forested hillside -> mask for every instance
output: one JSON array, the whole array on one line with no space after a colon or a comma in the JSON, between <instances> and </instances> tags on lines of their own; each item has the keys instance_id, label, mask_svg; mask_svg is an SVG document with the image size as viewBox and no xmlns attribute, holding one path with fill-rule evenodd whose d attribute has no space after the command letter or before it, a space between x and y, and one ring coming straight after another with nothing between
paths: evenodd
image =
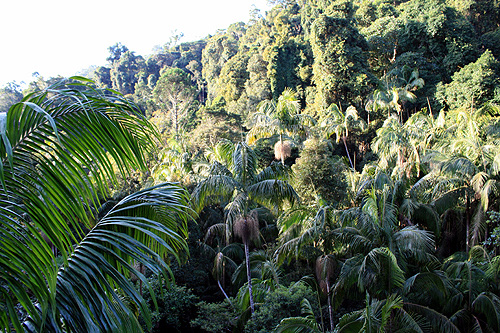
<instances>
[{"instance_id":1,"label":"forested hillside","mask_svg":"<svg viewBox=\"0 0 500 333\"><path fill-rule=\"evenodd\" d=\"M155 127L131 128L146 144L135 147L126 136L115 143L129 145L137 161L127 162L128 150L112 155L113 163L97 156L111 182L74 177L75 187L110 187L92 199L96 216L103 217L113 204L141 190L168 182L179 183L179 203L169 208L183 221L177 236L160 244L175 244L163 253L172 275L158 278L152 260L137 260L152 255L146 250L126 260L139 262L126 277L136 286L135 299L124 302L136 324L156 332L500 332L500 3L495 0L273 0L274 7L264 14L255 9L249 22L238 22L203 40L180 43L176 36L146 59L119 43L109 48L108 64L84 74L94 82L83 84L105 90L103 98L119 92L119 106L136 110ZM10 114L19 109L21 100L28 106L60 79L39 77L23 92L13 83L0 90L0 111ZM7 173L13 161L8 131L3 124L0 171ZM0 305L13 312L15 302L10 304L11 273L0 273L0 286L6 286ZM82 237L76 236L62 240L53 253L63 267L69 247ZM59 218L59 223L72 216L85 219L67 207ZM94 174L91 155L79 172ZM59 232L81 233L76 221ZM34 295L25 295L16 301L30 313L25 300ZM98 128L84 140L101 139ZM48 233L41 227L34 223L31 232ZM15 191L7 182L2 175L2 188ZM100 316L85 319L100 325ZM72 151L53 158L64 161ZM44 133L60 125L51 122ZM20 203L16 201L4 207L6 211ZM41 118L53 119L35 108ZM47 142L58 143L57 133ZM59 203L49 196L42 202ZM11 200L6 192L0 202ZM151 289L143 288L143 282L150 282Z\"/></svg>"}]
</instances>

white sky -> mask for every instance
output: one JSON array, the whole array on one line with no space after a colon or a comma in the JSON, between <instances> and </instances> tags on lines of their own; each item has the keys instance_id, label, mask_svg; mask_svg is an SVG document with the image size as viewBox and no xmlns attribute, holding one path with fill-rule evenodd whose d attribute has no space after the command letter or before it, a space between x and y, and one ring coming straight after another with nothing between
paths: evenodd
<instances>
[{"instance_id":1,"label":"white sky","mask_svg":"<svg viewBox=\"0 0 500 333\"><path fill-rule=\"evenodd\" d=\"M58 75L70 76L92 65L104 65L109 54L108 47L120 42L131 50L145 57L152 53L153 46L166 44L174 30L184 33L183 42L199 39L215 33L217 29L225 29L232 23L249 20L249 13L253 5L260 9L263 16L269 8L266 0L87 0L80 1L69 0L0 0L0 88L10 81L33 81L32 73L37 72L45 78Z\"/></svg>"}]
</instances>

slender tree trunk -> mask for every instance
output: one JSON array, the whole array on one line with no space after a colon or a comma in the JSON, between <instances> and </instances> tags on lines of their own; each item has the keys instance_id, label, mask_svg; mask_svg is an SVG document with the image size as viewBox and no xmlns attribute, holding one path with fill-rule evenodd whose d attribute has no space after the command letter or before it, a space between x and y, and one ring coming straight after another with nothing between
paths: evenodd
<instances>
[{"instance_id":1,"label":"slender tree trunk","mask_svg":"<svg viewBox=\"0 0 500 333\"><path fill-rule=\"evenodd\" d=\"M245 250L245 255L247 272L247 276L249 292L249 299L251 310L252 316L256 308L255 307L253 297L253 292L252 288L251 275L249 259L249 249L248 242L245 242L244 246Z\"/></svg>"},{"instance_id":2,"label":"slender tree trunk","mask_svg":"<svg viewBox=\"0 0 500 333\"><path fill-rule=\"evenodd\" d=\"M354 170L354 166L350 156L346 142L346 136L343 136L342 138L345 148L350 164L351 168L353 168Z\"/></svg>"},{"instance_id":3,"label":"slender tree trunk","mask_svg":"<svg viewBox=\"0 0 500 333\"><path fill-rule=\"evenodd\" d=\"M221 291L225 297L231 305L233 308L234 306L230 299L224 290L220 282L220 280L216 280L218 281L218 285Z\"/></svg>"},{"instance_id":4,"label":"slender tree trunk","mask_svg":"<svg viewBox=\"0 0 500 333\"><path fill-rule=\"evenodd\" d=\"M286 164L284 162L283 145L283 136L280 132L280 141L281 157L281 161L282 165Z\"/></svg>"},{"instance_id":5,"label":"slender tree trunk","mask_svg":"<svg viewBox=\"0 0 500 333\"><path fill-rule=\"evenodd\" d=\"M333 316L333 311L331 301L330 284L327 280L327 299L329 311L329 316L331 329L332 333L334 329Z\"/></svg>"},{"instance_id":6,"label":"slender tree trunk","mask_svg":"<svg viewBox=\"0 0 500 333\"><path fill-rule=\"evenodd\" d=\"M468 253L470 249L469 237L470 221L470 198L468 193L466 193L466 233L465 237L466 243L466 252Z\"/></svg>"},{"instance_id":7,"label":"slender tree trunk","mask_svg":"<svg viewBox=\"0 0 500 333\"><path fill-rule=\"evenodd\" d=\"M322 331L324 332L326 328L324 322L322 309L321 305L320 294L319 286L317 286L316 295L317 293L318 304L320 313L321 323Z\"/></svg>"}]
</instances>

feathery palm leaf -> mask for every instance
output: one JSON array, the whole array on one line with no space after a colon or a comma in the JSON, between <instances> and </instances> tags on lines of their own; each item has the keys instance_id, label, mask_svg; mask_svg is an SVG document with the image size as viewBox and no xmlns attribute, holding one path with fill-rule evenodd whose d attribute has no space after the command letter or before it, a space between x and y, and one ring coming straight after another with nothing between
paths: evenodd
<instances>
[{"instance_id":1,"label":"feathery palm leaf","mask_svg":"<svg viewBox=\"0 0 500 333\"><path fill-rule=\"evenodd\" d=\"M301 302L301 317L291 317L282 319L276 328L274 332L281 333L317 333L321 332L320 327L317 322L312 309L311 305L308 300L304 298Z\"/></svg>"},{"instance_id":2,"label":"feathery palm leaf","mask_svg":"<svg viewBox=\"0 0 500 333\"><path fill-rule=\"evenodd\" d=\"M96 222L99 199L108 196L108 182L117 183L113 165L117 165L124 177L130 169L145 168L144 154L152 147L156 131L128 101L117 95L95 89L82 78L76 78L84 83L70 81L42 92L29 95L1 116L0 171L0 249L0 282L3 286L0 307L4 308L0 320L2 331L11 327L22 332L21 321L14 308L18 303L28 315L25 328L40 331L78 331L118 331L125 317L134 315L114 290L119 288L144 311L146 322L150 323L144 302L126 278L132 273L144 279L131 265L132 260L137 260L157 273L168 271L168 267L164 262L165 256L186 250L185 236L186 220L189 216L188 200L185 192L177 186L163 185L125 198L102 219ZM57 266L53 249L48 246L47 239L62 257L63 266Z\"/></svg>"},{"instance_id":3,"label":"feathery palm leaf","mask_svg":"<svg viewBox=\"0 0 500 333\"><path fill-rule=\"evenodd\" d=\"M436 328L439 332L454 333L459 333L461 332L457 326L448 318L442 314L428 307L412 303L404 302L404 309L412 312L418 314L426 319L431 325L431 327Z\"/></svg>"}]
</instances>

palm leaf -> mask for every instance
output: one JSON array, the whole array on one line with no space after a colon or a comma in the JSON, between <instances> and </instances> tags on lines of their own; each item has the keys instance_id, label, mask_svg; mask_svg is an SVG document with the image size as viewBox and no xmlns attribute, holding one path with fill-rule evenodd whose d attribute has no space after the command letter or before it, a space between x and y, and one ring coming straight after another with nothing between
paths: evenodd
<instances>
[{"instance_id":1,"label":"palm leaf","mask_svg":"<svg viewBox=\"0 0 500 333\"><path fill-rule=\"evenodd\" d=\"M500 298L496 295L492 293L487 292L483 292L473 301L472 306L474 312L483 314L486 319L489 329L496 332L500 331Z\"/></svg>"},{"instance_id":2,"label":"palm leaf","mask_svg":"<svg viewBox=\"0 0 500 333\"><path fill-rule=\"evenodd\" d=\"M348 313L342 316L339 321L335 329L336 332L343 333L355 333L363 331L363 327L364 321L362 316L364 311L360 310L361 311L356 311Z\"/></svg>"},{"instance_id":3,"label":"palm leaf","mask_svg":"<svg viewBox=\"0 0 500 333\"><path fill-rule=\"evenodd\" d=\"M301 313L304 317L291 317L283 319L281 321L277 326L274 332L286 332L290 333L307 332L313 333L314 332L321 333L320 327L317 322L313 312L312 307L308 300L305 297L301 302Z\"/></svg>"},{"instance_id":4,"label":"palm leaf","mask_svg":"<svg viewBox=\"0 0 500 333\"><path fill-rule=\"evenodd\" d=\"M274 332L281 333L317 333L321 332L314 316L309 316L305 317L291 317L282 319L278 326L275 328Z\"/></svg>"},{"instance_id":5,"label":"palm leaf","mask_svg":"<svg viewBox=\"0 0 500 333\"><path fill-rule=\"evenodd\" d=\"M258 174L255 179L255 183L257 183L264 180L274 179L289 180L290 177L292 173L292 169L289 167L280 163L274 162L269 166L267 167Z\"/></svg>"},{"instance_id":6,"label":"palm leaf","mask_svg":"<svg viewBox=\"0 0 500 333\"><path fill-rule=\"evenodd\" d=\"M247 190L251 199L256 202L265 206L269 206L273 207L277 210L280 206L285 200L289 202L289 204L293 206L296 203L300 201L298 195L293 188L289 183L278 179L267 179L259 182L248 186Z\"/></svg>"},{"instance_id":7,"label":"palm leaf","mask_svg":"<svg viewBox=\"0 0 500 333\"><path fill-rule=\"evenodd\" d=\"M18 303L28 314L25 328L40 331L59 331L63 325L70 331L116 330L122 325L124 316L134 315L113 291L120 287L140 304L139 299L125 278L132 271L130 263L133 258L158 268L156 261L163 258L157 254L176 253L185 249L185 222L178 225L177 217L185 221L188 210L186 193L177 187L166 186L142 193L145 198L133 197L127 203L138 202L127 208L120 206L128 215L109 215L95 225L96 214L100 205L98 198L108 196L108 182L117 183L114 164L125 177L130 169L146 168L144 156L147 151L154 148L153 140L157 134L153 127L141 116L136 107L120 96L97 90L87 83L67 82L49 90L26 96L21 103L12 106L3 120L0 149L2 187L0 191L0 268L0 283L3 287L0 307L8 309L8 315L0 316L1 329L9 329L10 322L19 332L21 323L12 307ZM62 256L63 266L57 267L54 254L45 239L49 240ZM141 200L153 206L144 207ZM168 270L163 263L161 271Z\"/></svg>"},{"instance_id":8,"label":"palm leaf","mask_svg":"<svg viewBox=\"0 0 500 333\"><path fill-rule=\"evenodd\" d=\"M425 318L431 323L431 327L436 328L440 332L461 333L457 326L448 318L442 314L428 307L412 303L405 302L403 308L408 311L418 314Z\"/></svg>"},{"instance_id":9,"label":"palm leaf","mask_svg":"<svg viewBox=\"0 0 500 333\"><path fill-rule=\"evenodd\" d=\"M228 201L232 196L235 189L239 187L239 183L232 177L227 175L211 175L199 183L191 195L193 207L199 213L206 205L223 201Z\"/></svg>"},{"instance_id":10,"label":"palm leaf","mask_svg":"<svg viewBox=\"0 0 500 333\"><path fill-rule=\"evenodd\" d=\"M256 169L257 157L253 150L245 143L241 142L235 146L235 148L233 152L231 169L236 180L244 186L248 184L252 184L255 180L256 176L255 171Z\"/></svg>"},{"instance_id":11,"label":"palm leaf","mask_svg":"<svg viewBox=\"0 0 500 333\"><path fill-rule=\"evenodd\" d=\"M444 272L438 271L434 271L432 272L424 272L418 273L412 276L405 281L403 288L403 294L408 295L414 289L416 293L416 297L421 298L419 297L426 298L425 301L428 302L430 297L434 298L435 297L442 303L448 297L449 293L449 289L451 289L451 284L444 274Z\"/></svg>"},{"instance_id":12,"label":"palm leaf","mask_svg":"<svg viewBox=\"0 0 500 333\"><path fill-rule=\"evenodd\" d=\"M187 196L180 188L170 185L163 185L158 187L142 191L125 198L112 209L86 236L77 246L68 261L68 265L61 268L58 274L56 302L59 308L71 309L78 304L85 304L95 310L102 308L113 308L117 306L111 300L118 302L119 308L131 314L120 300L114 289L119 288L138 305L148 321L149 312L146 305L127 277L131 272L148 285L147 279L132 266L131 260L141 263L155 274L172 274L164 261L167 255L172 255L179 260L178 252L187 252L186 236L187 224ZM92 330L93 325L87 322L84 326L72 325L72 317L84 318L86 309L79 306L66 314L60 313L67 324L73 331ZM108 320L109 314L101 313L93 314L96 326ZM104 297L99 295L109 295Z\"/></svg>"},{"instance_id":13,"label":"palm leaf","mask_svg":"<svg viewBox=\"0 0 500 333\"><path fill-rule=\"evenodd\" d=\"M405 258L413 257L420 262L427 262L429 259L429 254L435 251L435 246L433 234L428 231L420 229L415 226L410 226L402 229L395 233L394 234L394 239L397 245L398 249Z\"/></svg>"}]
</instances>

